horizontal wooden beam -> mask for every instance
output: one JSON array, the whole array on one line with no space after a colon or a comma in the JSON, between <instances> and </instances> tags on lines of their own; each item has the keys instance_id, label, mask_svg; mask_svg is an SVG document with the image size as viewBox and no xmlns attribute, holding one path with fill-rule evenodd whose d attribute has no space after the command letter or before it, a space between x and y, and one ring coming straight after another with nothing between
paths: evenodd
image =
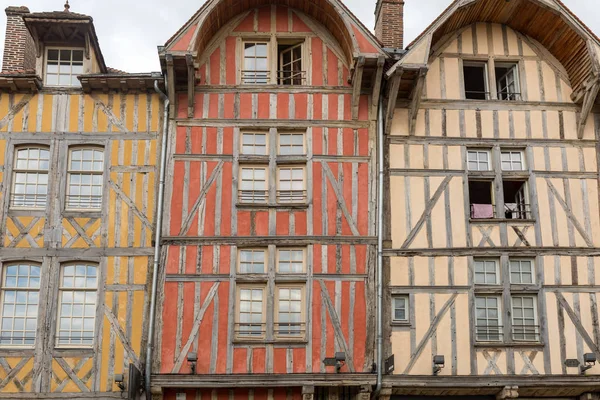
<instances>
[{"instance_id":1,"label":"horizontal wooden beam","mask_svg":"<svg viewBox=\"0 0 600 400\"><path fill-rule=\"evenodd\" d=\"M376 236L277 236L237 236L233 237L185 236L163 236L162 240L164 244L179 245L230 245L261 246L265 244L298 246L314 244L376 244L377 240Z\"/></svg>"},{"instance_id":2,"label":"horizontal wooden beam","mask_svg":"<svg viewBox=\"0 0 600 400\"><path fill-rule=\"evenodd\" d=\"M396 248L384 250L384 256L401 256L405 257L410 256L463 256L476 256L480 257L485 256L497 256L503 252L510 255L529 256L545 255L570 256L600 256L600 248L596 247L499 247L479 247L433 248L410 248L404 249Z\"/></svg>"}]
</instances>

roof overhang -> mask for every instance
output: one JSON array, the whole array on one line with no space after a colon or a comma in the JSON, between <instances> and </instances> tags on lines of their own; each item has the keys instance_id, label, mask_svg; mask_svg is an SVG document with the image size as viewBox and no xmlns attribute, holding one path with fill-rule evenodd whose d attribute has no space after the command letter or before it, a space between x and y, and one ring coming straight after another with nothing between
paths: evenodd
<instances>
[{"instance_id":1,"label":"roof overhang","mask_svg":"<svg viewBox=\"0 0 600 400\"><path fill-rule=\"evenodd\" d=\"M36 92L42 88L42 82L41 78L34 73L17 73L13 74L0 74L0 91L6 90L12 92Z\"/></svg>"},{"instance_id":2,"label":"roof overhang","mask_svg":"<svg viewBox=\"0 0 600 400\"><path fill-rule=\"evenodd\" d=\"M161 72L152 72L152 73L118 74L92 74L82 75L78 77L81 83L84 92L101 91L105 92L116 91L124 93L131 92L154 92L154 84L157 80L161 88L164 88L164 81Z\"/></svg>"}]
</instances>

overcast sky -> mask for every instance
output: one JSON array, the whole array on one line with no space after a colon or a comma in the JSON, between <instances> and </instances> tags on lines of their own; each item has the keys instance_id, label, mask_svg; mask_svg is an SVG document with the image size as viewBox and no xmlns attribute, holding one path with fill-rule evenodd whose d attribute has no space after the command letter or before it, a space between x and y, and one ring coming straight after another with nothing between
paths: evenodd
<instances>
[{"instance_id":1,"label":"overcast sky","mask_svg":"<svg viewBox=\"0 0 600 400\"><path fill-rule=\"evenodd\" d=\"M93 16L100 43L107 65L130 72L145 72L159 70L156 46L162 44L186 22L201 6L204 0L172 0L168 2L161 0L71 0L71 11ZM405 0L405 43L407 44L423 30L450 4L452 0ZM587 24L595 33L600 34L600 8L597 0L562 0L565 4ZM342 0L368 28L373 29L374 23L374 11L376 0ZM27 5L32 12L62 10L63 0L0 0L2 10L10 5ZM0 49L4 49L4 42L6 18L3 13L0 25Z\"/></svg>"}]
</instances>

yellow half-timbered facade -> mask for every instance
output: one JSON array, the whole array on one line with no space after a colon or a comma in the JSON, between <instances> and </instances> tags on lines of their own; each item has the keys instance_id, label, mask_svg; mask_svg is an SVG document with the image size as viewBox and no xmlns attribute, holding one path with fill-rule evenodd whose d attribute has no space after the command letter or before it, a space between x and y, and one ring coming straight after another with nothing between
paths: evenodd
<instances>
[{"instance_id":1,"label":"yellow half-timbered facade","mask_svg":"<svg viewBox=\"0 0 600 400\"><path fill-rule=\"evenodd\" d=\"M157 178L157 148L162 107L152 85L160 74L127 74L107 68L104 64L90 17L68 12L32 14L21 9L8 8L9 20L17 14L32 39L35 62L18 70L5 64L0 79L0 237L0 397L23 398L121 398L121 385L127 386L130 364L143 371L149 302L148 279L152 264Z\"/></svg>"}]
</instances>

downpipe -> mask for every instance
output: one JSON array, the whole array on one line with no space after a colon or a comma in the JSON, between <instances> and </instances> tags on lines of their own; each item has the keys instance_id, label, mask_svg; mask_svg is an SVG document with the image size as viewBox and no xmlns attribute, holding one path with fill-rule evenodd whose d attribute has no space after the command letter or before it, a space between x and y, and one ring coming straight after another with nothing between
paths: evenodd
<instances>
[{"instance_id":1,"label":"downpipe","mask_svg":"<svg viewBox=\"0 0 600 400\"><path fill-rule=\"evenodd\" d=\"M163 131L161 149L158 196L156 228L154 251L152 286L150 297L150 307L149 326L146 353L145 376L145 391L147 400L152 400L151 387L152 355L154 333L158 272L160 257L162 225L163 217L164 195L167 147L169 115L169 108L170 102L167 95L159 89L158 79L154 84L154 88L164 102ZM165 85L167 84L165 78Z\"/></svg>"},{"instance_id":2,"label":"downpipe","mask_svg":"<svg viewBox=\"0 0 600 400\"><path fill-rule=\"evenodd\" d=\"M377 332L376 336L377 346L377 362L376 360L377 375L376 386L374 395L377 399L381 390L382 384L383 356L383 314L382 310L383 304L383 205L384 183L384 132L383 109L383 97L381 94L379 102L377 122L378 148L378 190L377 223L377 235L378 239L377 246L377 315Z\"/></svg>"}]
</instances>

